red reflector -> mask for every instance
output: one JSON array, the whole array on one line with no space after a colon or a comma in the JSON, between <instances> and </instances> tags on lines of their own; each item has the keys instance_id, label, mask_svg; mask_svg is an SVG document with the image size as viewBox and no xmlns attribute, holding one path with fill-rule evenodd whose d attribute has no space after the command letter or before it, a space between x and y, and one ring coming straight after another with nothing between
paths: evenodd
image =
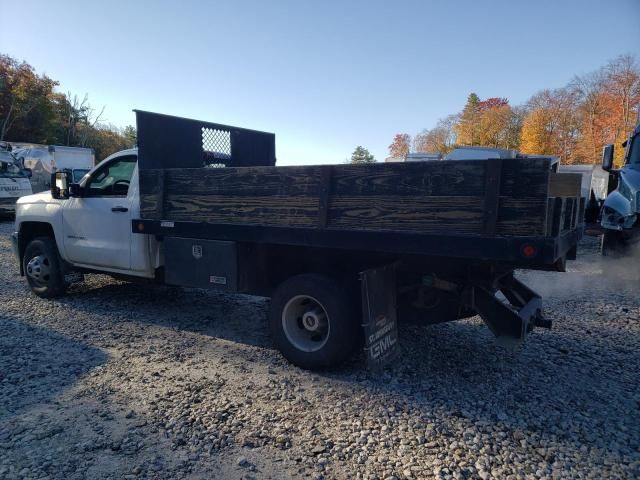
<instances>
[{"instance_id":1,"label":"red reflector","mask_svg":"<svg viewBox=\"0 0 640 480\"><path fill-rule=\"evenodd\" d=\"M522 246L521 251L521 252L524 257L530 258L535 256L537 252L536 253L536 249L533 245L527 244L526 244Z\"/></svg>"},{"instance_id":2,"label":"red reflector","mask_svg":"<svg viewBox=\"0 0 640 480\"><path fill-rule=\"evenodd\" d=\"M140 223L138 225L138 229L139 231L143 231L144 229L144 224Z\"/></svg>"}]
</instances>

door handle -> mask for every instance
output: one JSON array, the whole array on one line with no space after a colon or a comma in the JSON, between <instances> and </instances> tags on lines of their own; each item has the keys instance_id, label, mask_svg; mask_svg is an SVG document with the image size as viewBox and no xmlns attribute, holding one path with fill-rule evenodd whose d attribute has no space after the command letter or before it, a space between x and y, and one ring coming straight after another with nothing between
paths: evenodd
<instances>
[{"instance_id":1,"label":"door handle","mask_svg":"<svg viewBox=\"0 0 640 480\"><path fill-rule=\"evenodd\" d=\"M111 211L114 212L127 212L128 210L128 208L127 207L119 206L114 206L116 207L112 207Z\"/></svg>"}]
</instances>

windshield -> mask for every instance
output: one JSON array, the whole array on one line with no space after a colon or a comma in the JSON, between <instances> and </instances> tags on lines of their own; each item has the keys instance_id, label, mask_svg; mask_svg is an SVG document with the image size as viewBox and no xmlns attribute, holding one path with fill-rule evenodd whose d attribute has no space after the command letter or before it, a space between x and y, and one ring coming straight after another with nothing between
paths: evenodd
<instances>
[{"instance_id":1,"label":"windshield","mask_svg":"<svg viewBox=\"0 0 640 480\"><path fill-rule=\"evenodd\" d=\"M91 170L88 169L75 169L72 171L73 183L79 183L80 181L85 175L87 173Z\"/></svg>"},{"instance_id":2,"label":"windshield","mask_svg":"<svg viewBox=\"0 0 640 480\"><path fill-rule=\"evenodd\" d=\"M640 132L632 138L629 148L628 164L640 165Z\"/></svg>"},{"instance_id":3,"label":"windshield","mask_svg":"<svg viewBox=\"0 0 640 480\"><path fill-rule=\"evenodd\" d=\"M15 162L15 158L10 152L6 151L0 151L0 176L5 177L22 177L24 176L19 166Z\"/></svg>"}]
</instances>

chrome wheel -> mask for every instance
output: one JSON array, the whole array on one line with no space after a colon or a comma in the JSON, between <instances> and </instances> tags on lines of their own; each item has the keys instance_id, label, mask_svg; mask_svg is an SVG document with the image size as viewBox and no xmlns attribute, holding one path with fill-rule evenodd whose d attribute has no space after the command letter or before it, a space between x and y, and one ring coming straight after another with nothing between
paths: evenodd
<instances>
[{"instance_id":1,"label":"chrome wheel","mask_svg":"<svg viewBox=\"0 0 640 480\"><path fill-rule=\"evenodd\" d=\"M286 304L282 311L282 326L285 334L289 342L298 349L305 352L314 352L321 349L328 340L330 332L330 323L326 310L319 301L312 297L307 295L299 295L290 299Z\"/></svg>"},{"instance_id":2,"label":"chrome wheel","mask_svg":"<svg viewBox=\"0 0 640 480\"><path fill-rule=\"evenodd\" d=\"M47 286L50 279L50 262L47 256L43 255L38 255L29 260L26 267L26 273L33 283L40 287Z\"/></svg>"}]
</instances>

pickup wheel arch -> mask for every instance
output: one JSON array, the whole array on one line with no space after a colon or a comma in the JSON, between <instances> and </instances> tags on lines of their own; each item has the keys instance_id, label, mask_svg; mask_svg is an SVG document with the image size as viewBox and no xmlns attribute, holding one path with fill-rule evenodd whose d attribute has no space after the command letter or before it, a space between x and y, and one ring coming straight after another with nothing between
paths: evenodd
<instances>
[{"instance_id":1,"label":"pickup wheel arch","mask_svg":"<svg viewBox=\"0 0 640 480\"><path fill-rule=\"evenodd\" d=\"M54 230L51 224L44 222L36 222L28 221L20 224L19 234L18 249L20 264L20 272L23 277L24 275L24 271L23 260L26 247L33 239L40 237L49 237L55 240L55 235Z\"/></svg>"}]
</instances>

